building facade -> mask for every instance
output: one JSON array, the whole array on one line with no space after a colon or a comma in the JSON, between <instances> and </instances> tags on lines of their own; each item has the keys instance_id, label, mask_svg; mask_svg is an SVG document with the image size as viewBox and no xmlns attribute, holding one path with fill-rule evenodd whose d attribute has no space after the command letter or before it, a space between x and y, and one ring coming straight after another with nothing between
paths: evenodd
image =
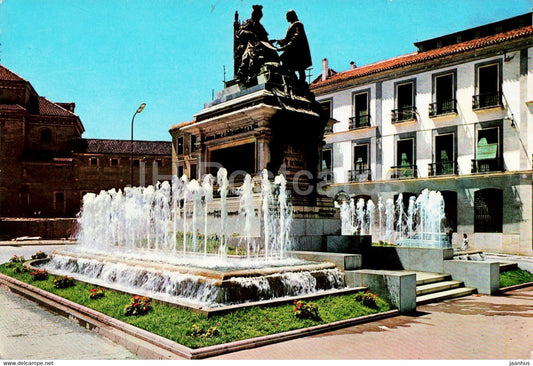
<instances>
[{"instance_id":1,"label":"building facade","mask_svg":"<svg viewBox=\"0 0 533 366\"><path fill-rule=\"evenodd\" d=\"M29 82L6 68L0 64L0 217L74 217L79 211L83 194L114 188L121 189L130 185L131 145L130 140L116 140L86 139L82 138L84 128L80 118L74 113L75 103L55 103L38 94ZM171 141L133 141L133 185L147 185L162 180L170 180L171 171Z\"/></svg>"},{"instance_id":2,"label":"building facade","mask_svg":"<svg viewBox=\"0 0 533 366\"><path fill-rule=\"evenodd\" d=\"M323 179L328 183L327 194L332 197L342 191L353 197L365 197L373 200L395 198L401 193L406 201L426 188L443 192L446 207L447 225L454 230L454 245L458 243L460 234L467 233L474 248L529 255L533 255L532 220L533 93L533 40L532 13L416 43L417 51L409 54L336 73L328 69L326 59L323 66L323 75L312 83L311 89L336 122L325 136L321 165Z\"/></svg>"}]
</instances>

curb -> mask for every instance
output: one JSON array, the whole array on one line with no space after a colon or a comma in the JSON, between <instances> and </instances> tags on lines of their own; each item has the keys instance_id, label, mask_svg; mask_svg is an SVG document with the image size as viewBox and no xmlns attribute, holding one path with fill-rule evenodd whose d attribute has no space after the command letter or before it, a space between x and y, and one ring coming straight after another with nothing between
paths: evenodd
<instances>
[{"instance_id":1,"label":"curb","mask_svg":"<svg viewBox=\"0 0 533 366\"><path fill-rule=\"evenodd\" d=\"M78 242L75 240L41 240L23 241L19 241L11 240L9 241L0 241L0 247L5 246L11 246L15 247L26 246L36 246L57 245L76 245Z\"/></svg>"},{"instance_id":2,"label":"curb","mask_svg":"<svg viewBox=\"0 0 533 366\"><path fill-rule=\"evenodd\" d=\"M526 282L528 283L524 283L506 287L500 289L498 293L504 293L510 291L527 287L533 286L533 282Z\"/></svg>"},{"instance_id":3,"label":"curb","mask_svg":"<svg viewBox=\"0 0 533 366\"><path fill-rule=\"evenodd\" d=\"M101 335L123 346L141 358L150 359L177 359L181 358L194 359L200 359L290 340L347 327L379 320L396 316L401 313L397 309L379 313L291 331L195 349L187 347L165 338L123 322L84 306L78 304L0 273L0 284L11 291L38 303L46 308L72 320L76 320L80 325Z\"/></svg>"}]
</instances>

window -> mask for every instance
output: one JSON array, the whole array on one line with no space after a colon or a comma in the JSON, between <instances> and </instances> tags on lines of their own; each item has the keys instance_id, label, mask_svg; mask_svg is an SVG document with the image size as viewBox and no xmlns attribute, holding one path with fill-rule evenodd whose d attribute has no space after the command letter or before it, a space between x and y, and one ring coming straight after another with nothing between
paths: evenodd
<instances>
[{"instance_id":1,"label":"window","mask_svg":"<svg viewBox=\"0 0 533 366\"><path fill-rule=\"evenodd\" d=\"M54 209L56 212L56 214L63 214L64 216L65 210L65 197L64 192L54 192Z\"/></svg>"},{"instance_id":2,"label":"window","mask_svg":"<svg viewBox=\"0 0 533 366\"><path fill-rule=\"evenodd\" d=\"M327 182L331 182L333 181L332 164L332 150L330 149L323 149L322 151L321 168L322 179Z\"/></svg>"},{"instance_id":3,"label":"window","mask_svg":"<svg viewBox=\"0 0 533 366\"><path fill-rule=\"evenodd\" d=\"M188 178L192 179L190 180L197 179L197 164L191 164L190 167L190 177Z\"/></svg>"},{"instance_id":4,"label":"window","mask_svg":"<svg viewBox=\"0 0 533 366\"><path fill-rule=\"evenodd\" d=\"M474 195L474 232L484 232L501 233L503 224L503 194L502 190L496 189L483 189L475 192Z\"/></svg>"},{"instance_id":5,"label":"window","mask_svg":"<svg viewBox=\"0 0 533 366\"><path fill-rule=\"evenodd\" d=\"M325 100L327 101L323 101L319 102L322 108L325 117L329 118L330 120L332 117L332 100ZM333 132L333 126L329 124L325 127L325 132L323 133L328 134Z\"/></svg>"},{"instance_id":6,"label":"window","mask_svg":"<svg viewBox=\"0 0 533 366\"><path fill-rule=\"evenodd\" d=\"M399 122L404 121L412 120L416 118L415 95L415 80L406 82L396 83L395 88L395 99L396 109L392 111L392 122L395 123Z\"/></svg>"},{"instance_id":7,"label":"window","mask_svg":"<svg viewBox=\"0 0 533 366\"><path fill-rule=\"evenodd\" d=\"M431 117L448 114L457 113L455 94L455 85L456 75L454 71L449 73L433 75L433 97L434 103L430 104L429 109L429 116Z\"/></svg>"},{"instance_id":8,"label":"window","mask_svg":"<svg viewBox=\"0 0 533 366\"><path fill-rule=\"evenodd\" d=\"M491 128L478 129L477 134L475 158L472 162L472 172L474 173L496 171L503 171L503 162L501 158L501 145L500 127L489 127Z\"/></svg>"},{"instance_id":9,"label":"window","mask_svg":"<svg viewBox=\"0 0 533 366\"><path fill-rule=\"evenodd\" d=\"M177 168L177 174L178 178L181 178L184 174L184 169L183 165L178 165Z\"/></svg>"},{"instance_id":10,"label":"window","mask_svg":"<svg viewBox=\"0 0 533 366\"><path fill-rule=\"evenodd\" d=\"M444 201L444 208L446 221L444 226L451 228L455 233L457 230L457 192L453 191L440 191Z\"/></svg>"},{"instance_id":11,"label":"window","mask_svg":"<svg viewBox=\"0 0 533 366\"><path fill-rule=\"evenodd\" d=\"M195 135L191 135L190 138L190 151L192 152L196 150L196 145L197 137Z\"/></svg>"},{"instance_id":12,"label":"window","mask_svg":"<svg viewBox=\"0 0 533 366\"><path fill-rule=\"evenodd\" d=\"M133 159L133 166L135 167L139 167L140 165L141 160L139 159Z\"/></svg>"},{"instance_id":13,"label":"window","mask_svg":"<svg viewBox=\"0 0 533 366\"><path fill-rule=\"evenodd\" d=\"M495 63L476 65L476 95L473 96L473 109L481 109L494 107L498 107L502 105L501 100L501 66L499 62Z\"/></svg>"},{"instance_id":14,"label":"window","mask_svg":"<svg viewBox=\"0 0 533 366\"><path fill-rule=\"evenodd\" d=\"M119 159L117 158L111 158L110 161L110 165L113 167L118 167L119 165Z\"/></svg>"},{"instance_id":15,"label":"window","mask_svg":"<svg viewBox=\"0 0 533 366\"><path fill-rule=\"evenodd\" d=\"M392 168L393 170L391 178L408 178L417 176L417 168L414 162L414 138L399 139L396 144L396 166Z\"/></svg>"},{"instance_id":16,"label":"window","mask_svg":"<svg viewBox=\"0 0 533 366\"><path fill-rule=\"evenodd\" d=\"M40 142L45 143L50 143L52 140L52 131L48 128L46 128L40 131Z\"/></svg>"},{"instance_id":17,"label":"window","mask_svg":"<svg viewBox=\"0 0 533 366\"><path fill-rule=\"evenodd\" d=\"M98 166L98 158L94 157L90 157L92 158L89 158L89 165L92 166Z\"/></svg>"},{"instance_id":18,"label":"window","mask_svg":"<svg viewBox=\"0 0 533 366\"><path fill-rule=\"evenodd\" d=\"M369 181L371 177L369 166L369 144L361 144L353 146L353 169L349 173L350 175L349 180L353 182Z\"/></svg>"},{"instance_id":19,"label":"window","mask_svg":"<svg viewBox=\"0 0 533 366\"><path fill-rule=\"evenodd\" d=\"M163 160L161 159L155 159L154 162L154 164L158 166L158 167L162 167L163 165Z\"/></svg>"},{"instance_id":20,"label":"window","mask_svg":"<svg viewBox=\"0 0 533 366\"><path fill-rule=\"evenodd\" d=\"M455 136L452 132L447 134L436 135L434 141L434 163L430 165L429 174L430 176L439 175L448 175L457 173L457 165L455 159L455 149L454 144Z\"/></svg>"},{"instance_id":21,"label":"window","mask_svg":"<svg viewBox=\"0 0 533 366\"><path fill-rule=\"evenodd\" d=\"M177 140L177 154L179 155L183 155L184 153L184 141L183 137L178 137Z\"/></svg>"},{"instance_id":22,"label":"window","mask_svg":"<svg viewBox=\"0 0 533 366\"><path fill-rule=\"evenodd\" d=\"M364 92L360 92L353 95L353 117L350 118L350 129L354 129L366 127L370 126L369 101L369 90Z\"/></svg>"}]
</instances>

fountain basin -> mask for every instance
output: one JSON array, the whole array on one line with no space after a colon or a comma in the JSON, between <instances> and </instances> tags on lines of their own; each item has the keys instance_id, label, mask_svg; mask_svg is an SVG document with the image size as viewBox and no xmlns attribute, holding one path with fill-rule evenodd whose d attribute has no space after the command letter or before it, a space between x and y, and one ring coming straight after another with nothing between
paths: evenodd
<instances>
[{"instance_id":1,"label":"fountain basin","mask_svg":"<svg viewBox=\"0 0 533 366\"><path fill-rule=\"evenodd\" d=\"M259 268L230 268L216 269L197 266L164 263L153 261L119 257L115 255L95 254L81 254L64 251L54 252L52 259L40 267L56 275L67 275L82 281L128 293L141 295L187 307L199 309L206 308L214 308L238 304L314 294L334 289L345 288L344 274L331 263L317 263L291 259L279 263L276 267L266 266Z\"/></svg>"}]
</instances>

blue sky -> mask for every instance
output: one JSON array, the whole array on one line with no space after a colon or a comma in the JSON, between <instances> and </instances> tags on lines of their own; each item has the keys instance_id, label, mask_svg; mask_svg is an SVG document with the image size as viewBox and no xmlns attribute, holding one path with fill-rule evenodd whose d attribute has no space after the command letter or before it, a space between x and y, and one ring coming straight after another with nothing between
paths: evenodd
<instances>
[{"instance_id":1,"label":"blue sky","mask_svg":"<svg viewBox=\"0 0 533 366\"><path fill-rule=\"evenodd\" d=\"M532 6L531 0L309 0L195 0L0 0L0 59L2 64L32 83L37 92L55 102L76 102L76 110L86 129L84 137L93 138L129 139L131 118L140 103L145 101L147 108L135 118L135 139L170 140L169 129L172 124L191 120L211 98L212 93L222 89L226 65L226 81L233 77L232 28L235 10L239 12L241 20L249 18L253 4L262 3L264 16L262 22L272 39L283 38L288 26L284 16L288 9L294 9L305 26L313 59L313 77L320 75L322 58L328 58L330 67L337 71L347 70L352 59L359 66L414 51L412 43L529 12Z\"/></svg>"}]
</instances>

